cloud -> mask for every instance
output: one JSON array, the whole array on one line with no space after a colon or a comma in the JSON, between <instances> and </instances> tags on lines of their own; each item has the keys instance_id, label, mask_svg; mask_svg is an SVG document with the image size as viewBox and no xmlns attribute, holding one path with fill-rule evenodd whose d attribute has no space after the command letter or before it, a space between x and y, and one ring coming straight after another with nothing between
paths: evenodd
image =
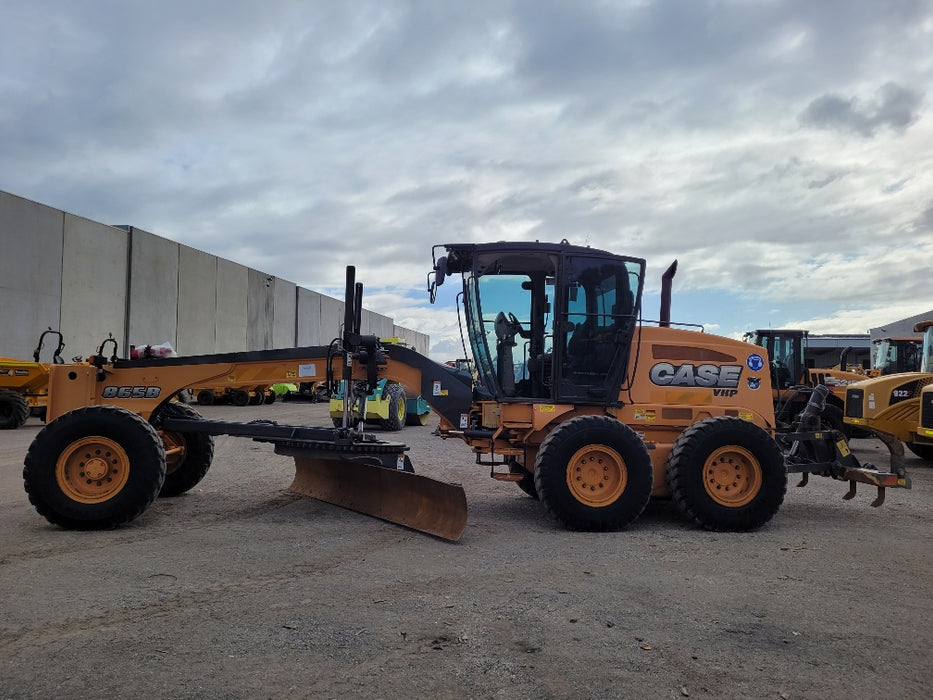
<instances>
[{"instance_id":1,"label":"cloud","mask_svg":"<svg viewBox=\"0 0 933 700\"><path fill-rule=\"evenodd\" d=\"M682 3L631 1L482 0L460 5L405 0L345 2L284 0L262 6L243 0L143 4L49 1L11 5L0 25L0 90L0 188L104 223L129 224L318 290L341 289L344 265L354 264L367 289L389 292L374 310L419 324L459 346L459 331L423 293L433 245L451 241L562 240L647 258L649 294L672 259L680 259L677 288L696 303L695 319L731 333L767 318L834 317L827 304L870 312L881 298L895 318L926 297L922 260L933 238L933 123L925 113L922 90L933 81L929 52L933 10L927 2L892 0L881 11L874 0L757 2L710 0Z\"/></svg>"},{"instance_id":2,"label":"cloud","mask_svg":"<svg viewBox=\"0 0 933 700\"><path fill-rule=\"evenodd\" d=\"M888 81L878 92L878 98L875 102L862 105L857 98L846 99L837 95L829 94L814 99L800 115L800 121L805 125L817 128L853 131L865 137L873 137L880 128L887 127L900 134L919 119L918 111L922 101L922 94Z\"/></svg>"}]
</instances>

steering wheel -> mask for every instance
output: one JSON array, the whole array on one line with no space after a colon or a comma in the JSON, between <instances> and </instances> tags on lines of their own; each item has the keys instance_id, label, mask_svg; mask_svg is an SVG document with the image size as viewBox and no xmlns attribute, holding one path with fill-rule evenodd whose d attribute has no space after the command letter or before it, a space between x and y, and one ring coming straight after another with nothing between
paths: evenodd
<instances>
[{"instance_id":1,"label":"steering wheel","mask_svg":"<svg viewBox=\"0 0 933 700\"><path fill-rule=\"evenodd\" d=\"M508 312L508 321L513 333L524 336L524 330L521 323L517 318L512 312Z\"/></svg>"}]
</instances>

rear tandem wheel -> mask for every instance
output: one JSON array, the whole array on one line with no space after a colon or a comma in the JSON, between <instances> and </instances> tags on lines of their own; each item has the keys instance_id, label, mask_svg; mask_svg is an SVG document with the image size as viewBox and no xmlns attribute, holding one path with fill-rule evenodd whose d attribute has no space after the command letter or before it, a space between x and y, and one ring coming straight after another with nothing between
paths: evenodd
<instances>
[{"instance_id":1,"label":"rear tandem wheel","mask_svg":"<svg viewBox=\"0 0 933 700\"><path fill-rule=\"evenodd\" d=\"M31 504L51 523L70 529L98 529L113 528L131 521L144 512L157 496L165 479L166 465L163 444L154 428L137 414L122 408L111 406L91 406L70 411L45 426L34 439L27 453L23 469L24 486Z\"/></svg>"},{"instance_id":2,"label":"rear tandem wheel","mask_svg":"<svg viewBox=\"0 0 933 700\"><path fill-rule=\"evenodd\" d=\"M736 417L718 416L697 421L681 433L671 449L666 466L666 477L674 500L682 512L702 527L715 531L747 531L763 526L778 512L786 492L787 474L782 451L768 433L753 423Z\"/></svg>"},{"instance_id":3,"label":"rear tandem wheel","mask_svg":"<svg viewBox=\"0 0 933 700\"><path fill-rule=\"evenodd\" d=\"M572 418L556 426L542 442L537 454L534 482L537 494L548 513L570 530L605 531L622 529L636 519L646 507L652 490L653 472L651 460L644 443L630 427L609 416L588 415Z\"/></svg>"}]
</instances>

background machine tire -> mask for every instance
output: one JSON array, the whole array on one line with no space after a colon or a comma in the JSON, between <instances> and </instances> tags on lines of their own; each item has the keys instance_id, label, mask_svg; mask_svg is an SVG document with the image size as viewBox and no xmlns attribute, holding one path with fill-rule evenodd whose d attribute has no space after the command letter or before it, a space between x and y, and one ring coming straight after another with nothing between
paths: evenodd
<instances>
[{"instance_id":1,"label":"background machine tire","mask_svg":"<svg viewBox=\"0 0 933 700\"><path fill-rule=\"evenodd\" d=\"M203 417L194 408L180 403L171 402L161 405L152 420L162 439L166 458L166 476L158 497L170 497L179 495L188 491L203 479L210 467L214 452L213 436L206 433L165 431L161 427L161 418L168 416L189 419L199 419Z\"/></svg>"},{"instance_id":2,"label":"background machine tire","mask_svg":"<svg viewBox=\"0 0 933 700\"><path fill-rule=\"evenodd\" d=\"M628 426L609 416L586 415L573 418L556 426L541 444L536 458L534 480L537 493L547 512L560 523L570 530L604 531L621 529L635 520L647 505L652 490L653 472L651 460L643 441Z\"/></svg>"},{"instance_id":3,"label":"background machine tire","mask_svg":"<svg viewBox=\"0 0 933 700\"><path fill-rule=\"evenodd\" d=\"M213 405L215 401L215 397L213 391L209 389L203 389L198 392L196 400L199 405Z\"/></svg>"},{"instance_id":4,"label":"background machine tire","mask_svg":"<svg viewBox=\"0 0 933 700\"><path fill-rule=\"evenodd\" d=\"M34 439L26 455L23 473L25 489L32 504L49 522L70 529L101 529L117 527L134 519L144 512L157 496L165 480L166 464L163 445L155 429L137 414L115 406L90 406L68 412L45 426Z\"/></svg>"},{"instance_id":5,"label":"background machine tire","mask_svg":"<svg viewBox=\"0 0 933 700\"><path fill-rule=\"evenodd\" d=\"M913 442L904 443L910 451L918 457L926 461L933 461L933 445L922 444Z\"/></svg>"},{"instance_id":6,"label":"background machine tire","mask_svg":"<svg viewBox=\"0 0 933 700\"><path fill-rule=\"evenodd\" d=\"M748 531L762 526L774 516L782 504L786 491L787 475L782 452L773 438L765 430L750 422L736 417L720 416L698 421L685 430L673 444L666 466L666 477L674 500L682 512L702 527L715 531Z\"/></svg>"},{"instance_id":7,"label":"background machine tire","mask_svg":"<svg viewBox=\"0 0 933 700\"><path fill-rule=\"evenodd\" d=\"M406 418L406 398L404 389L400 384L388 383L385 388L385 392L388 398L388 418L380 421L380 426L383 430L390 431L397 431L402 429L405 424Z\"/></svg>"},{"instance_id":8,"label":"background machine tire","mask_svg":"<svg viewBox=\"0 0 933 700\"><path fill-rule=\"evenodd\" d=\"M24 424L30 414L30 408L24 396L18 392L7 390L0 390L0 429L16 429Z\"/></svg>"}]
</instances>

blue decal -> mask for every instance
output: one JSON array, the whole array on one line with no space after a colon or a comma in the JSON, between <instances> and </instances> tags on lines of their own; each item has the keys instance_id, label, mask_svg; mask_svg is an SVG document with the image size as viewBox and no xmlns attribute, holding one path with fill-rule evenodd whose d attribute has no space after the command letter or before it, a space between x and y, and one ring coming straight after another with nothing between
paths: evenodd
<instances>
[{"instance_id":1,"label":"blue decal","mask_svg":"<svg viewBox=\"0 0 933 700\"><path fill-rule=\"evenodd\" d=\"M756 390L760 388L760 377L750 377L747 379L748 387L753 390Z\"/></svg>"},{"instance_id":2,"label":"blue decal","mask_svg":"<svg viewBox=\"0 0 933 700\"><path fill-rule=\"evenodd\" d=\"M755 353L750 355L747 359L746 363L749 369L756 372L761 370L764 366L764 362L762 357L759 354Z\"/></svg>"}]
</instances>

